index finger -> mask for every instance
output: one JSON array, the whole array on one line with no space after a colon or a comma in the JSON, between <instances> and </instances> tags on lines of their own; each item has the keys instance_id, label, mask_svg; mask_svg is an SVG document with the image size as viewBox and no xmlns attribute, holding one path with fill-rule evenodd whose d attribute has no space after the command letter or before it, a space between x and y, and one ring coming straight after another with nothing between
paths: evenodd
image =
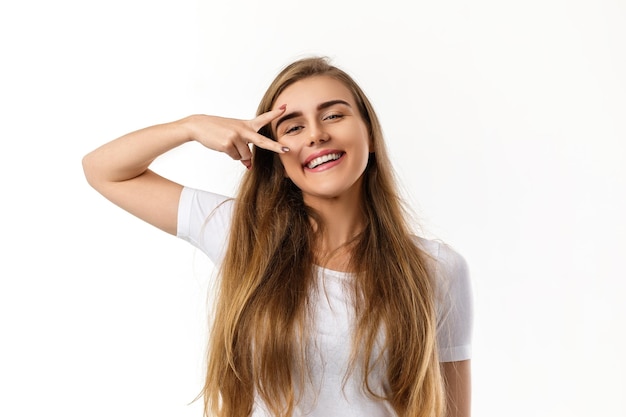
<instances>
[{"instance_id":1,"label":"index finger","mask_svg":"<svg viewBox=\"0 0 626 417\"><path fill-rule=\"evenodd\" d=\"M286 106L284 105L278 108L262 114L249 121L250 126L256 133L263 127L269 124L284 113ZM249 137L250 142L259 147L268 150L279 153L283 153L290 150L275 141L258 133Z\"/></svg>"},{"instance_id":2,"label":"index finger","mask_svg":"<svg viewBox=\"0 0 626 417\"><path fill-rule=\"evenodd\" d=\"M284 113L286 109L286 105L283 105L275 109L261 114L250 121L251 127L257 132L263 127L270 123Z\"/></svg>"}]
</instances>

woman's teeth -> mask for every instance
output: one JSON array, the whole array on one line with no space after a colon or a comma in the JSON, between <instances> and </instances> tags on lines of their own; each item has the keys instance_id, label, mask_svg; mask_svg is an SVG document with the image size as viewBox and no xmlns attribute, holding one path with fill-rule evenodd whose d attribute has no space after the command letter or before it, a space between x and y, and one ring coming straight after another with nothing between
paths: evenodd
<instances>
[{"instance_id":1,"label":"woman's teeth","mask_svg":"<svg viewBox=\"0 0 626 417\"><path fill-rule=\"evenodd\" d=\"M314 159L307 164L307 168L312 169L322 164L332 160L336 160L340 158L342 155L342 153L330 153L332 154L327 154Z\"/></svg>"}]
</instances>

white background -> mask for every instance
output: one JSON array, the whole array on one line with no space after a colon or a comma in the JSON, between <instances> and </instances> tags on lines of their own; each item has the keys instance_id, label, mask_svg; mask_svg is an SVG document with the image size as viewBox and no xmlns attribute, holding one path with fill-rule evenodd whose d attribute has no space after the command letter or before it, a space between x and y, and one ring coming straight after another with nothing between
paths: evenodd
<instances>
[{"instance_id":1,"label":"white background","mask_svg":"<svg viewBox=\"0 0 626 417\"><path fill-rule=\"evenodd\" d=\"M184 242L156 230L115 207L88 186L82 174L81 157L90 150L129 131L199 112L248 119L273 76L291 60L311 54L325 54L362 84L378 111L402 185L427 235L444 239L465 256L471 268L476 301L473 370L475 416L625 416L626 394L624 255L626 248L626 5L622 0L436 1L239 1L4 1L0 7L0 132L1 230L0 293L0 416L201 416L201 401L188 405L201 388L205 335L205 298L211 265ZM156 170L188 185L231 194L244 167L191 143L156 161Z\"/></svg>"}]
</instances>

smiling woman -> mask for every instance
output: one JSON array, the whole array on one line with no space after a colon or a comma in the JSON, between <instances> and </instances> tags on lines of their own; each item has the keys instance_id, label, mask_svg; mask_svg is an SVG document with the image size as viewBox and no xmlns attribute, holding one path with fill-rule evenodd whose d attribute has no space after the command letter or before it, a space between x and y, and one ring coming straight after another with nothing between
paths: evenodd
<instances>
[{"instance_id":1,"label":"smiling woman","mask_svg":"<svg viewBox=\"0 0 626 417\"><path fill-rule=\"evenodd\" d=\"M313 76L296 82L283 90L274 101L286 106L286 114L271 124L273 137L291 150L279 156L287 175L301 191L305 204L320 212L329 213L340 205L347 204L358 208L362 199L362 175L367 165L370 152L370 135L351 92L341 81L328 76ZM359 230L351 230L346 236L338 237L338 241L345 241L357 234ZM340 246L341 242L337 242L334 246Z\"/></svg>"},{"instance_id":2,"label":"smiling woman","mask_svg":"<svg viewBox=\"0 0 626 417\"><path fill-rule=\"evenodd\" d=\"M395 185L378 118L362 89L344 72L321 58L308 58L290 64L274 80L261 101L256 118L244 121L200 114L133 132L106 144L86 155L82 161L88 182L111 201L148 222L197 246L220 268L220 284L210 341L204 395L206 413L221 416L469 416L472 301L466 264L461 256L444 244L413 235ZM160 155L191 140L241 161L248 169L234 198L185 187L155 174L148 166Z\"/></svg>"}]
</instances>

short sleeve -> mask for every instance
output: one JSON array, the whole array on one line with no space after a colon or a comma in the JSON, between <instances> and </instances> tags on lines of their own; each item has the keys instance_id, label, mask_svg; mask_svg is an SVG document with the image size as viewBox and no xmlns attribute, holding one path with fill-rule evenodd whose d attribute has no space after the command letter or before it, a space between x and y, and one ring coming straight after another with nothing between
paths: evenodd
<instances>
[{"instance_id":1,"label":"short sleeve","mask_svg":"<svg viewBox=\"0 0 626 417\"><path fill-rule=\"evenodd\" d=\"M469 271L466 260L457 252L449 246L440 242L420 239L421 247L435 259L434 270L437 288L436 293L437 315L437 339L439 358L439 362L450 362L466 360L471 358L473 319L473 297Z\"/></svg>"},{"instance_id":2,"label":"short sleeve","mask_svg":"<svg viewBox=\"0 0 626 417\"><path fill-rule=\"evenodd\" d=\"M177 226L177 237L189 242L207 255L212 262L219 264L223 256L227 241L232 217L233 200L225 196L191 188L184 187L179 200Z\"/></svg>"}]
</instances>

